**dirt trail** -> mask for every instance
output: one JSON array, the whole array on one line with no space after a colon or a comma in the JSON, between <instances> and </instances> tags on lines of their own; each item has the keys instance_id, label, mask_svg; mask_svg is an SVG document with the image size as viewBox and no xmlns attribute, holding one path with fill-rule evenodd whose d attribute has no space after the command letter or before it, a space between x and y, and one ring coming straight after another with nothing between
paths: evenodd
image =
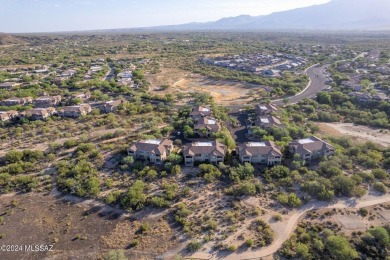
<instances>
[{"instance_id":1,"label":"dirt trail","mask_svg":"<svg viewBox=\"0 0 390 260\"><path fill-rule=\"evenodd\" d=\"M334 208L339 209L352 208L356 209L363 208L380 204L390 202L390 193L382 196L368 196L363 199L342 199L332 202L312 202L305 205L299 209L294 211L290 216L280 223L284 228L282 233L277 234L276 240L269 246L253 252L237 253L233 253L223 257L223 259L234 260L242 259L240 260L258 259L269 256L277 252L282 245L291 235L295 229L297 225L303 216L309 211L319 209L332 209ZM204 259L218 259L221 258L214 254L207 257L202 254Z\"/></svg>"},{"instance_id":2,"label":"dirt trail","mask_svg":"<svg viewBox=\"0 0 390 260\"><path fill-rule=\"evenodd\" d=\"M279 225L283 226L283 231L276 234L276 238L273 243L269 246L256 251L240 253L232 253L224 256L223 259L236 260L238 259L245 260L266 258L267 259L277 252L286 240L289 239L301 219L308 211L320 209L355 209L364 208L384 203L390 202L390 193L382 196L366 196L362 199L353 199L349 198L336 200L332 202L325 202L317 201L309 203L296 210L292 211L289 216L285 216L283 221L279 222ZM190 256L201 259L219 259L221 255L215 254L208 254L205 252L200 252Z\"/></svg>"},{"instance_id":3,"label":"dirt trail","mask_svg":"<svg viewBox=\"0 0 390 260\"><path fill-rule=\"evenodd\" d=\"M366 126L359 125L355 125L351 123L321 123L319 127L324 126L324 132L327 132L326 128L331 128L338 132L342 135L347 135L355 139L374 142L385 147L390 147L390 131L388 130L377 129ZM328 133L331 135L333 133Z\"/></svg>"}]
</instances>

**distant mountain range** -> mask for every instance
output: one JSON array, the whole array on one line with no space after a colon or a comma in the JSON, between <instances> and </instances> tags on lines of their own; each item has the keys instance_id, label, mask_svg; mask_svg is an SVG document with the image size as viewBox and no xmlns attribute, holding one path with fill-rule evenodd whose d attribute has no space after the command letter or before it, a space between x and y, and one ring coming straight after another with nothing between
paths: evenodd
<instances>
[{"instance_id":1,"label":"distant mountain range","mask_svg":"<svg viewBox=\"0 0 390 260\"><path fill-rule=\"evenodd\" d=\"M22 39L6 34L0 33L0 45L18 44L24 43Z\"/></svg>"},{"instance_id":2,"label":"distant mountain range","mask_svg":"<svg viewBox=\"0 0 390 260\"><path fill-rule=\"evenodd\" d=\"M235 17L224 18L214 22L200 23L192 23L179 25L151 27L146 29L163 30L276 30L359 30L363 31L374 30L390 30L390 0L332 0L331 2L324 4L280 12L273 13L265 16L255 16L243 15Z\"/></svg>"}]
</instances>

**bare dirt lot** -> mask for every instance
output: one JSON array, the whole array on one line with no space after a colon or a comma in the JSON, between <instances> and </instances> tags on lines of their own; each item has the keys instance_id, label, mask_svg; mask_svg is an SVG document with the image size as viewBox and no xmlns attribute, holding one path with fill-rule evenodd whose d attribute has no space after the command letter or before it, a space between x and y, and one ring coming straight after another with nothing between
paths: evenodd
<instances>
[{"instance_id":1,"label":"bare dirt lot","mask_svg":"<svg viewBox=\"0 0 390 260\"><path fill-rule=\"evenodd\" d=\"M178 81L173 85L175 90L186 93L191 92L206 92L213 96L216 101L220 104L227 105L235 105L246 104L254 100L261 92L266 91L260 86L246 83L229 81L216 81L209 79L196 75L190 75Z\"/></svg>"},{"instance_id":2,"label":"bare dirt lot","mask_svg":"<svg viewBox=\"0 0 390 260\"><path fill-rule=\"evenodd\" d=\"M151 84L150 92L151 94L164 95L170 93L177 93L206 92L213 96L218 103L224 105L237 105L246 104L261 96L261 94L266 90L261 86L242 82L226 81L217 81L195 74L191 74L185 71L178 69L166 68L162 68L158 74L150 74L146 77ZM163 90L159 88L163 85L170 85L170 89Z\"/></svg>"},{"instance_id":3,"label":"bare dirt lot","mask_svg":"<svg viewBox=\"0 0 390 260\"><path fill-rule=\"evenodd\" d=\"M356 125L348 123L320 123L319 125L321 134L324 134L336 136L346 135L351 137L354 140L362 142L370 141L376 143L385 147L390 147L390 130L384 130L372 128L366 126Z\"/></svg>"},{"instance_id":4,"label":"bare dirt lot","mask_svg":"<svg viewBox=\"0 0 390 260\"><path fill-rule=\"evenodd\" d=\"M0 226L1 244L8 245L53 245L53 251L49 252L2 252L0 258L5 260L22 259L103 259L104 255L111 249L123 249L128 259L152 259L164 251L168 250L175 246L176 240L172 238L173 231L165 220L160 220L148 223L151 230L140 236L138 227L142 224L138 221L132 221L127 218L123 218L116 210L108 211L99 207L89 207L83 203L68 202L65 198L41 193L31 193L15 195L4 195L0 197L0 214L2 218L2 222ZM139 236L138 245L132 247L131 243Z\"/></svg>"}]
</instances>

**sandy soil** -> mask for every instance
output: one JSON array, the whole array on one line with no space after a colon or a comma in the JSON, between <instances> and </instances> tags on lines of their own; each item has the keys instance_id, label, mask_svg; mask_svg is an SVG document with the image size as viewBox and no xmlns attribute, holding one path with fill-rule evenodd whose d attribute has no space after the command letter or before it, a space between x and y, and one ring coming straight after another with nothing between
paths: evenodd
<instances>
[{"instance_id":1,"label":"sandy soil","mask_svg":"<svg viewBox=\"0 0 390 260\"><path fill-rule=\"evenodd\" d=\"M209 79L196 75L190 75L190 76L183 78L178 81L173 85L175 90L186 93L193 92L206 92L213 96L216 101L220 104L225 105L235 105L246 104L261 96L260 94L265 90L260 86L247 83L228 81L216 81Z\"/></svg>"},{"instance_id":2,"label":"sandy soil","mask_svg":"<svg viewBox=\"0 0 390 260\"><path fill-rule=\"evenodd\" d=\"M169 85L173 85L174 83L178 81L182 78L186 76L187 72L179 69L165 68L161 68L161 72L157 74L148 74L146 77L148 81L149 81L151 85L150 92L154 94L163 94L167 93L172 92L172 88L165 91L160 91L160 86L165 84Z\"/></svg>"},{"instance_id":3,"label":"sandy soil","mask_svg":"<svg viewBox=\"0 0 390 260\"><path fill-rule=\"evenodd\" d=\"M386 147L390 147L390 130L385 130L377 129L372 128L365 126L356 125L348 123L321 123L319 125L322 133L331 135L335 136L346 135L352 137L354 140L363 142L370 141Z\"/></svg>"},{"instance_id":4,"label":"sandy soil","mask_svg":"<svg viewBox=\"0 0 390 260\"><path fill-rule=\"evenodd\" d=\"M226 259L257 259L271 255L275 253L290 236L299 222L304 217L307 212L318 209L356 209L363 208L385 203L390 202L390 195L387 194L382 196L368 196L361 200L355 199L341 199L332 203L322 202L314 202L307 204L303 206L297 210L290 212L289 216L284 218L280 223L284 228L282 233L277 233L276 238L273 243L269 246L261 249L257 251L241 253L233 253L229 255ZM213 256L211 259L215 259Z\"/></svg>"},{"instance_id":5,"label":"sandy soil","mask_svg":"<svg viewBox=\"0 0 390 260\"><path fill-rule=\"evenodd\" d=\"M110 249L123 249L128 259L154 259L163 252L174 248L177 242L174 236L174 232L170 226L165 220L147 221L151 230L143 234L139 234L140 221L129 220L129 214L125 214L119 210L92 200L74 199L68 195L64 196L55 192L49 194L38 193L18 194L8 194L0 196L0 213L3 222L0 226L1 242L5 245L54 245L52 252L2 252L0 258L5 260L22 259L81 259L101 259ZM134 247L129 246L137 237L139 244Z\"/></svg>"},{"instance_id":6,"label":"sandy soil","mask_svg":"<svg viewBox=\"0 0 390 260\"><path fill-rule=\"evenodd\" d=\"M16 146L12 143L2 143L0 146L0 156L4 156L5 154L11 150L23 150L27 149L34 150L46 151L49 147L50 142L51 143L55 143L64 144L65 141L72 139L79 139L82 135L78 136L77 136L66 138L61 138L53 140L49 142L45 142L36 144L32 144L30 143L27 145L20 146ZM88 136L91 138L102 136L108 134L112 134L121 129L101 129L103 130L98 130L93 132ZM100 143L106 143L112 140L106 140ZM115 140L118 140L122 138L121 136L120 138L116 138Z\"/></svg>"}]
</instances>

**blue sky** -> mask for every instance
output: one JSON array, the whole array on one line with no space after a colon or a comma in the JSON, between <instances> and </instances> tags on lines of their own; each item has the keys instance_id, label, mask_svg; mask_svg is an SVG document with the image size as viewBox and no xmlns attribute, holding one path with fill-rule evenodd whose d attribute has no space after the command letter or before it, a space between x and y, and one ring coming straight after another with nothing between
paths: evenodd
<instances>
[{"instance_id":1,"label":"blue sky","mask_svg":"<svg viewBox=\"0 0 390 260\"><path fill-rule=\"evenodd\" d=\"M192 22L204 22L217 20L221 18L245 14L254 15L262 15L280 11L329 2L329 0L0 0L0 32L45 32L79 30L144 27L149 26L178 24Z\"/></svg>"}]
</instances>

